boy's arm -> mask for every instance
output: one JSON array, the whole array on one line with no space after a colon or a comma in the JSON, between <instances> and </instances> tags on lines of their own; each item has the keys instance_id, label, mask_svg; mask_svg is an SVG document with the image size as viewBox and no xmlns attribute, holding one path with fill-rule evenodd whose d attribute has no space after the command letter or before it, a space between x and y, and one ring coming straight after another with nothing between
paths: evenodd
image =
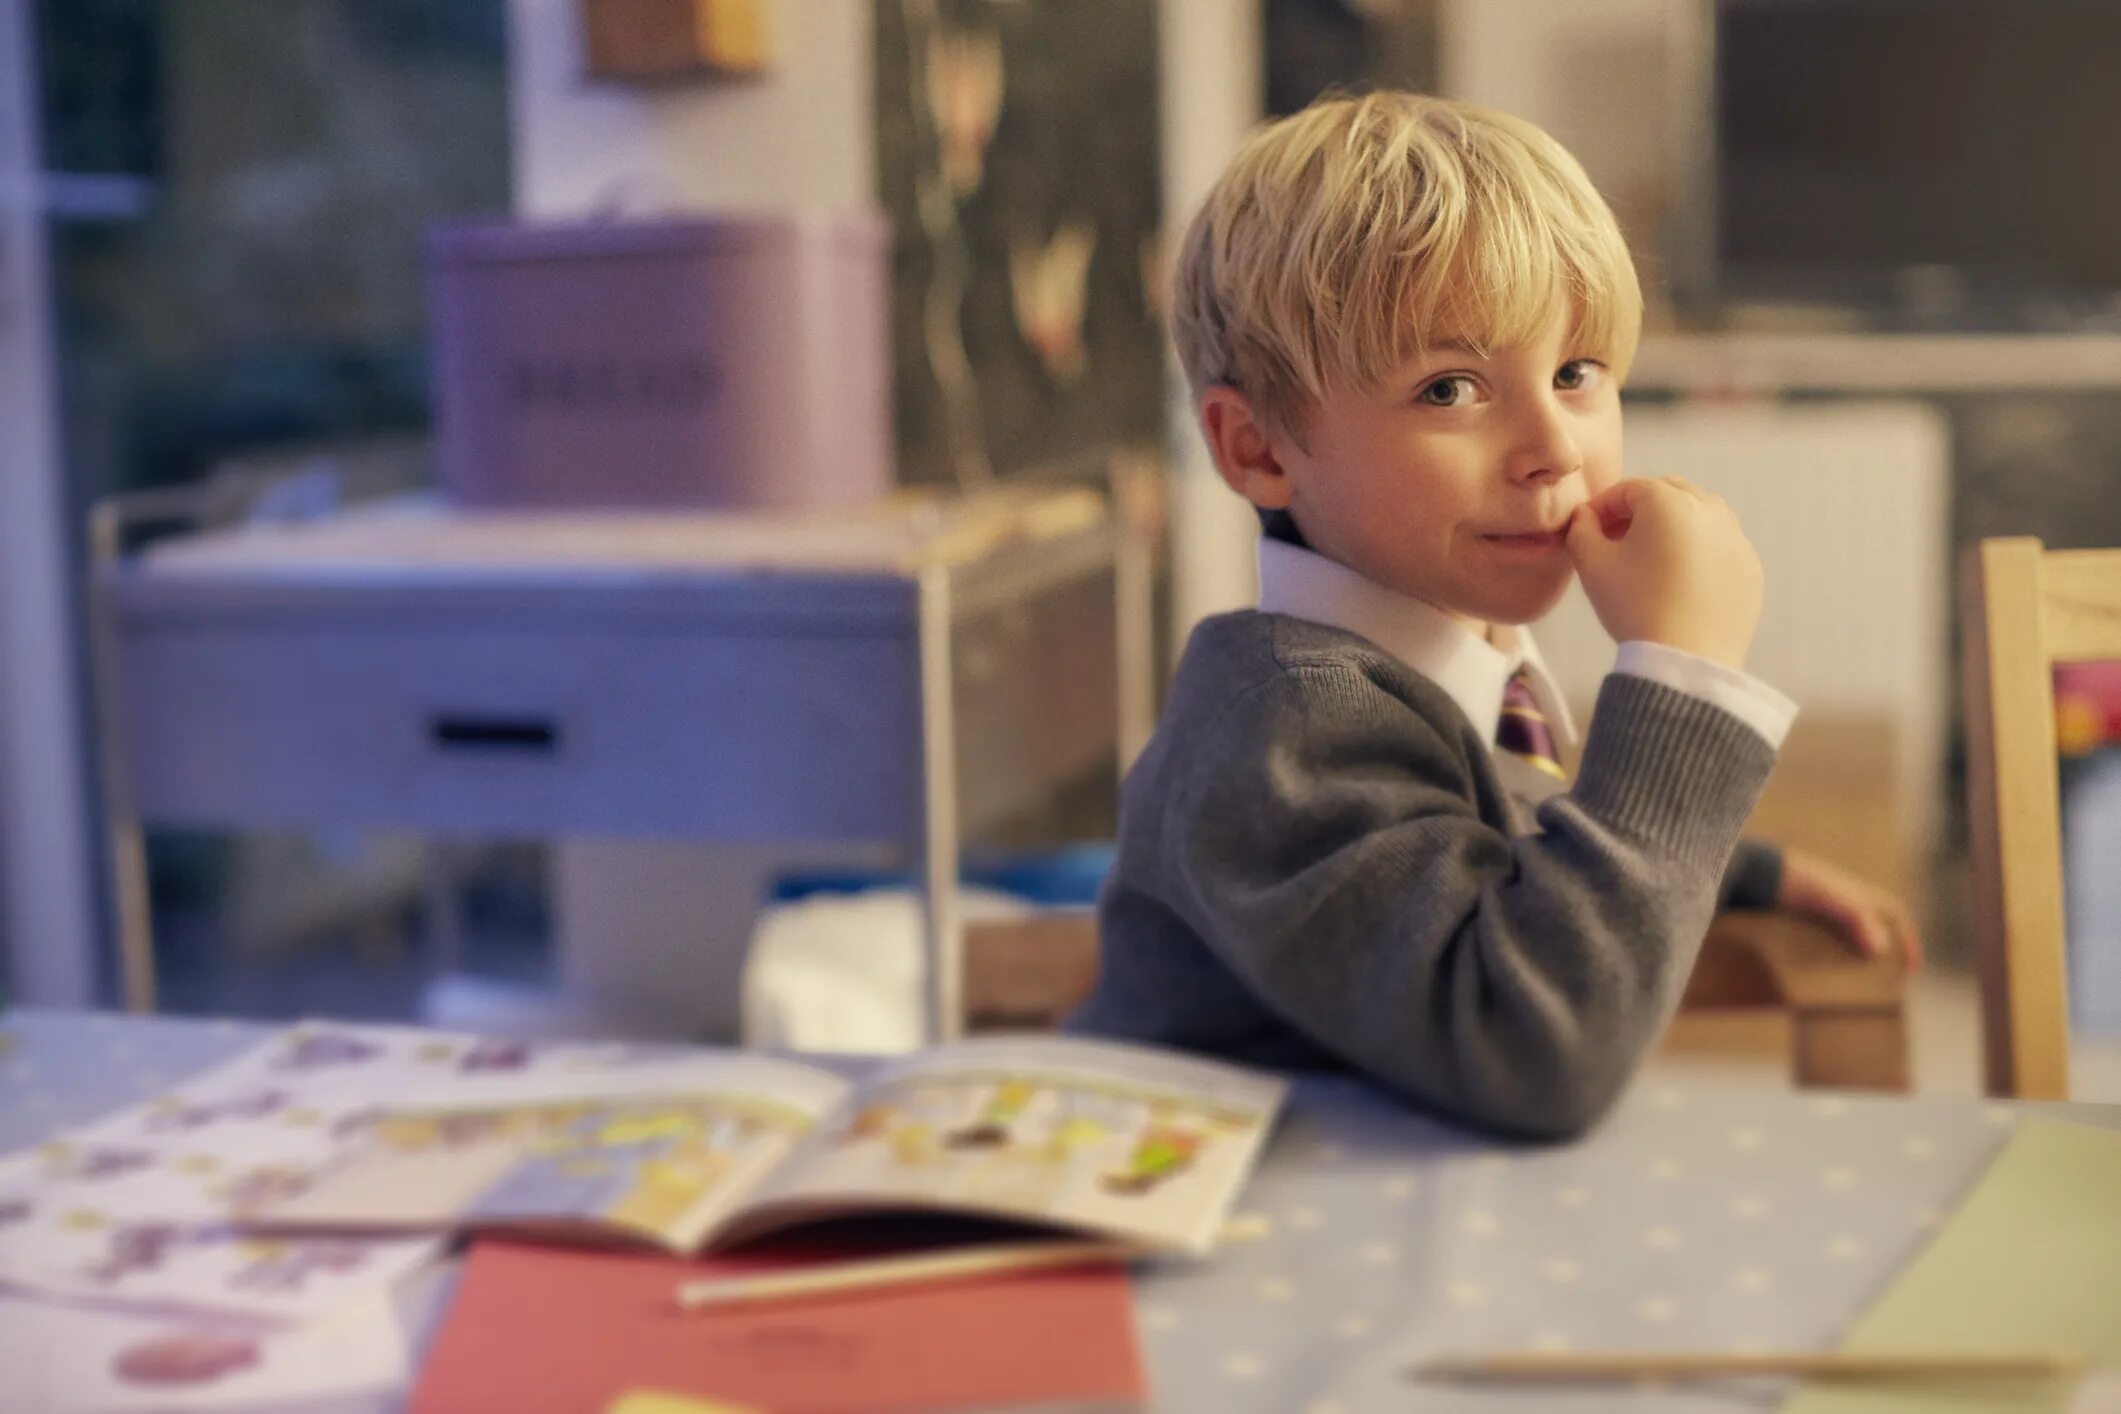
<instances>
[{"instance_id":1,"label":"boy's arm","mask_svg":"<svg viewBox=\"0 0 2121 1414\"><path fill-rule=\"evenodd\" d=\"M1614 670L1647 678L1718 705L1749 724L1777 749L1786 738L1797 714L1797 703L1750 673L1659 643L1631 641L1619 645ZM1718 909L1763 910L1778 907L1782 894L1784 856L1780 847L1766 841L1741 838L1723 878Z\"/></svg>"},{"instance_id":2,"label":"boy's arm","mask_svg":"<svg viewBox=\"0 0 2121 1414\"><path fill-rule=\"evenodd\" d=\"M1220 727L1233 733L1225 745L1272 744L1251 769L1231 770L1229 753L1205 749L1164 819L1166 863L1180 876L1171 899L1255 996L1315 1042L1430 1106L1474 1123L1533 1136L1576 1134L1609 1107L1666 1021L1717 903L1723 870L1775 756L1757 732L1715 706L1648 680L1617 674L1606 679L1574 789L1540 806L1541 833L1515 839L1481 819L1468 747L1358 671L1322 665L1297 669L1234 702Z\"/></svg>"}]
</instances>

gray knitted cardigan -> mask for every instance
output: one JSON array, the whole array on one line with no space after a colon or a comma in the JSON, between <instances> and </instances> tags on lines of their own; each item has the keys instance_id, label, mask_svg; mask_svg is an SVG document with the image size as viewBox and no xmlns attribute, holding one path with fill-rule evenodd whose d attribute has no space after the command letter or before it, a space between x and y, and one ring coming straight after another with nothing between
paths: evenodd
<instances>
[{"instance_id":1,"label":"gray knitted cardigan","mask_svg":"<svg viewBox=\"0 0 2121 1414\"><path fill-rule=\"evenodd\" d=\"M1442 688L1357 634L1282 615L1247 610L1204 621L1190 639L1157 732L1123 787L1117 859L1100 898L1101 975L1070 1029L1198 1050L1276 1067L1356 1069L1448 1118L1520 1136L1563 1137L1583 1131L1612 1104L1668 1018L1716 908L1770 902L1779 886L1780 854L1738 838L1776 757L1755 730L1712 704L1643 678L1614 673L1603 684L1575 783L1565 791L1511 757L1499 760Z\"/></svg>"}]
</instances>

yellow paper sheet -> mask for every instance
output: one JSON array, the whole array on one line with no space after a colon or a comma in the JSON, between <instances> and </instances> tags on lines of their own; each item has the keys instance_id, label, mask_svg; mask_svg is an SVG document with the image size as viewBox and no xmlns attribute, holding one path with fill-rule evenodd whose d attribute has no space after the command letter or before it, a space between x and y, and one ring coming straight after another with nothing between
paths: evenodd
<instances>
[{"instance_id":1,"label":"yellow paper sheet","mask_svg":"<svg viewBox=\"0 0 2121 1414\"><path fill-rule=\"evenodd\" d=\"M1847 1333L1842 1349L1854 1352L1901 1351L1956 1353L2053 1351L2083 1354L2095 1365L2121 1369L2121 1133L2037 1119L2026 1121L1931 1243ZM1901 1414L1905 1411L2061 1411L2074 1393L2066 1383L1992 1383L1954 1386L1906 1384L1868 1388L1813 1385L1785 1405L1786 1414Z\"/></svg>"},{"instance_id":2,"label":"yellow paper sheet","mask_svg":"<svg viewBox=\"0 0 2121 1414\"><path fill-rule=\"evenodd\" d=\"M605 1408L604 1414L766 1414L752 1407L651 1390L627 1391Z\"/></svg>"}]
</instances>

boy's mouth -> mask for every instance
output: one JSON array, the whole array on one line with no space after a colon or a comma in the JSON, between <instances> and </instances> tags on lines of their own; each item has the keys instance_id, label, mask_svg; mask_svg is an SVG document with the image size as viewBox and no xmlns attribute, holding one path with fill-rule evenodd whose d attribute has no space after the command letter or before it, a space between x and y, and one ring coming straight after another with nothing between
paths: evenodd
<instances>
[{"instance_id":1,"label":"boy's mouth","mask_svg":"<svg viewBox=\"0 0 2121 1414\"><path fill-rule=\"evenodd\" d=\"M1565 541L1565 532L1561 531L1536 532L1483 535L1484 540L1504 548L1528 551L1548 551L1561 549Z\"/></svg>"}]
</instances>

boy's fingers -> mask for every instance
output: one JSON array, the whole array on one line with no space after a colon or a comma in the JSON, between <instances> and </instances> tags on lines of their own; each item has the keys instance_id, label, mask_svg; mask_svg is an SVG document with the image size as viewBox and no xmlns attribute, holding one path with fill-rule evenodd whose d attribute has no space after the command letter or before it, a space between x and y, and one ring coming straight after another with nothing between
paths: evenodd
<instances>
[{"instance_id":1,"label":"boy's fingers","mask_svg":"<svg viewBox=\"0 0 2121 1414\"><path fill-rule=\"evenodd\" d=\"M1596 516L1599 526L1609 538L1621 533L1634 518L1642 496L1651 483L1638 479L1620 481L1583 504Z\"/></svg>"},{"instance_id":2,"label":"boy's fingers","mask_svg":"<svg viewBox=\"0 0 2121 1414\"><path fill-rule=\"evenodd\" d=\"M1617 482L1591 498L1585 503L1603 515L1616 512L1632 511L1637 499L1652 483L1641 478L1629 478Z\"/></svg>"},{"instance_id":3,"label":"boy's fingers","mask_svg":"<svg viewBox=\"0 0 2121 1414\"><path fill-rule=\"evenodd\" d=\"M1889 903L1889 917L1900 944L1900 953L1909 972L1920 970L1924 951L1922 938L1912 913L1902 900L1895 898Z\"/></svg>"},{"instance_id":4,"label":"boy's fingers","mask_svg":"<svg viewBox=\"0 0 2121 1414\"><path fill-rule=\"evenodd\" d=\"M1871 959L1891 955L1894 951L1892 932L1882 916L1869 910L1858 910L1851 915L1848 921L1856 945L1863 955Z\"/></svg>"},{"instance_id":5,"label":"boy's fingers","mask_svg":"<svg viewBox=\"0 0 2121 1414\"><path fill-rule=\"evenodd\" d=\"M1664 479L1693 500L1711 507L1727 507L1727 501L1721 496L1698 485L1683 477L1673 476Z\"/></svg>"},{"instance_id":6,"label":"boy's fingers","mask_svg":"<svg viewBox=\"0 0 2121 1414\"><path fill-rule=\"evenodd\" d=\"M1892 939L1882 912L1853 897L1829 896L1820 900L1812 911L1813 915L1839 933L1850 948L1862 956L1874 958L1890 950Z\"/></svg>"},{"instance_id":7,"label":"boy's fingers","mask_svg":"<svg viewBox=\"0 0 2121 1414\"><path fill-rule=\"evenodd\" d=\"M1615 546L1599 514L1588 502L1573 511L1564 533L1564 549L1578 566L1602 561L1614 554Z\"/></svg>"},{"instance_id":8,"label":"boy's fingers","mask_svg":"<svg viewBox=\"0 0 2121 1414\"><path fill-rule=\"evenodd\" d=\"M1585 536L1601 527L1601 521L1593 505L1587 501L1573 509L1564 527L1564 540L1572 540L1580 536Z\"/></svg>"}]
</instances>

